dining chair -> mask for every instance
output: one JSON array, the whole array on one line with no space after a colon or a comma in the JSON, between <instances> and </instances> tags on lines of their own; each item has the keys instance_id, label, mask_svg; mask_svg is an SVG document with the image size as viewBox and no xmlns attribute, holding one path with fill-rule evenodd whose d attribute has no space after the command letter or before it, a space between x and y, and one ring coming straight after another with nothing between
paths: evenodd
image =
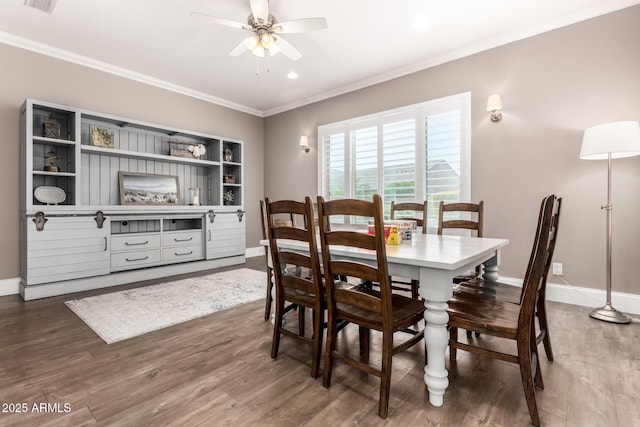
<instances>
[{"instance_id":1,"label":"dining chair","mask_svg":"<svg viewBox=\"0 0 640 427\"><path fill-rule=\"evenodd\" d=\"M543 275L555 229L553 223L555 195L543 197L532 253L525 278L523 299L520 305L502 301L485 299L471 298L464 294L456 294L448 301L450 361L455 364L458 348L477 355L518 364L528 410L532 424L536 426L540 425L535 393L535 388L544 389L540 367L535 332L535 316L536 302L540 297L540 292L543 287ZM458 328L480 332L485 335L516 341L517 354L502 352L503 346L493 350L486 340L469 340L465 343L458 341Z\"/></svg>"},{"instance_id":2,"label":"dining chair","mask_svg":"<svg viewBox=\"0 0 640 427\"><path fill-rule=\"evenodd\" d=\"M306 197L304 203L290 200L272 201L268 198L265 199L266 219L270 251L275 281L275 317L271 353L272 359L278 356L281 334L311 346L313 350L311 366L311 377L318 378L321 358L324 316L326 308L325 290L323 285L316 239L316 230L313 218L313 205L310 197ZM283 320L287 311L286 302L298 307L300 324L297 333L285 328ZM308 244L308 254L303 254L282 248L283 239L299 241ZM304 324L304 307L312 309L313 329L311 338L305 337ZM299 227L292 221L278 221L279 217L292 217L298 215L304 219L304 226ZM286 265L308 270L310 275L287 274Z\"/></svg>"},{"instance_id":3,"label":"dining chair","mask_svg":"<svg viewBox=\"0 0 640 427\"><path fill-rule=\"evenodd\" d=\"M546 288L548 275L553 258L558 231L562 198L557 198L554 207L554 211L552 219L552 232L549 243L548 252L544 266L542 284L538 299L536 305L535 315L538 320L538 333L536 337L537 344L543 342L546 356L549 361L554 360L549 331L546 308ZM476 278L472 280L460 283L454 291L454 294L463 294L472 295L476 298L487 299L495 299L510 302L516 304L522 304L525 289L524 286L520 288L500 282L486 281L480 278ZM533 251L529 261L530 266L533 261Z\"/></svg>"},{"instance_id":4,"label":"dining chair","mask_svg":"<svg viewBox=\"0 0 640 427\"><path fill-rule=\"evenodd\" d=\"M392 293L388 270L385 245L382 201L379 195L375 194L372 202L360 200L335 200L326 202L319 195L318 205L320 228L320 241L327 288L328 323L323 380L323 386L327 389L330 385L334 361L338 360L363 372L379 377L381 381L378 414L382 418L387 418L392 367L392 356L411 347L423 339L424 330L409 329L422 320L425 307L421 301L399 294ZM337 325L341 320L359 325L360 335L360 358L356 359L337 347ZM353 230L329 229L330 217L348 215L364 218L365 222L374 220L375 236ZM371 328L382 333L382 349L381 366L372 366L369 362L369 341ZM352 249L371 251L371 265L358 262L340 259L339 251L345 247ZM409 338L394 346L394 333L409 332ZM361 285L351 287L338 277L352 278ZM367 283L379 283L379 290L373 290Z\"/></svg>"},{"instance_id":5,"label":"dining chair","mask_svg":"<svg viewBox=\"0 0 640 427\"><path fill-rule=\"evenodd\" d=\"M265 303L264 321L269 320L271 313L271 308L273 300L272 292L273 290L273 269L267 264L267 283ZM262 236L263 240L268 240L267 219L267 214L264 200L260 200L261 219L262 229ZM295 225L295 217L292 215L285 215L285 218L277 218L273 220L278 224L288 224ZM268 256L269 247L265 247L265 255Z\"/></svg>"},{"instance_id":6,"label":"dining chair","mask_svg":"<svg viewBox=\"0 0 640 427\"><path fill-rule=\"evenodd\" d=\"M390 220L411 220L416 221L417 226L421 228L422 234L426 234L427 230L427 226L426 222L427 218L427 202L421 203L410 202L398 203L392 200L390 208ZM407 279L395 277L391 277L392 289L397 290L407 290L411 292L412 298L419 299L419 281L416 279Z\"/></svg>"},{"instance_id":7,"label":"dining chair","mask_svg":"<svg viewBox=\"0 0 640 427\"><path fill-rule=\"evenodd\" d=\"M437 235L443 235L447 229L468 230L477 237L483 237L483 214L484 206L483 201L476 203L466 203L462 202L446 203L440 200L439 207ZM476 266L475 273L456 276L453 280L455 284L478 277L481 273L481 266ZM462 215L469 215L469 219L460 218Z\"/></svg>"}]
</instances>

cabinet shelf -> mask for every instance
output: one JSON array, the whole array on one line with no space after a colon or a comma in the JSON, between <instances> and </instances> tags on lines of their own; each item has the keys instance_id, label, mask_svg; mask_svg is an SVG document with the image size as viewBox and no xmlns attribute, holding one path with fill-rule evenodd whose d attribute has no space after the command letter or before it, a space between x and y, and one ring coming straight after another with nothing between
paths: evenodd
<instances>
[{"instance_id":1,"label":"cabinet shelf","mask_svg":"<svg viewBox=\"0 0 640 427\"><path fill-rule=\"evenodd\" d=\"M39 143L51 145L68 146L73 146L77 143L76 142L72 140L67 140L51 138L37 136L33 136L33 139L34 143Z\"/></svg>"},{"instance_id":2,"label":"cabinet shelf","mask_svg":"<svg viewBox=\"0 0 640 427\"><path fill-rule=\"evenodd\" d=\"M159 161L175 163L191 164L205 166L219 166L221 162L196 159L192 159L176 156L172 156L160 154L146 153L137 152L125 150L97 147L85 145L82 145L81 150L84 153L93 153L103 155L107 155L115 157L121 157L134 159Z\"/></svg>"},{"instance_id":3,"label":"cabinet shelf","mask_svg":"<svg viewBox=\"0 0 640 427\"><path fill-rule=\"evenodd\" d=\"M75 173L65 172L61 172L41 171L35 171L34 169L33 174L36 175L52 176L63 177L75 177L76 175Z\"/></svg>"}]
</instances>

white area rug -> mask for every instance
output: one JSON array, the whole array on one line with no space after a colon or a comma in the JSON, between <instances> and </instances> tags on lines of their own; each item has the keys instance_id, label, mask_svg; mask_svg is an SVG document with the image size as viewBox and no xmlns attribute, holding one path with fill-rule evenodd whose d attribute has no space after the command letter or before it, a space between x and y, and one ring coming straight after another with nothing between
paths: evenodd
<instances>
[{"instance_id":1,"label":"white area rug","mask_svg":"<svg viewBox=\"0 0 640 427\"><path fill-rule=\"evenodd\" d=\"M109 344L206 315L265 297L266 289L266 272L243 268L216 274L175 281L81 299L67 301L64 303L105 341Z\"/></svg>"}]
</instances>

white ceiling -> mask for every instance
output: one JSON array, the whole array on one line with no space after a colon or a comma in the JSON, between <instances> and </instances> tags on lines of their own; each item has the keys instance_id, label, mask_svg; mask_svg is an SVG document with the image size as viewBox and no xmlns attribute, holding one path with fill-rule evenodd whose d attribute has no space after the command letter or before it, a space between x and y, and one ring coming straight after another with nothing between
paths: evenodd
<instances>
[{"instance_id":1,"label":"white ceiling","mask_svg":"<svg viewBox=\"0 0 640 427\"><path fill-rule=\"evenodd\" d=\"M1 0L0 5L0 42L22 47L138 80L261 116L272 114L382 81L516 40L636 4L639 0L442 0L270 0L270 11L280 22L307 17L327 17L328 29L314 32L287 35L286 39L302 53L302 58L294 62L279 54L270 59L271 72L267 72L265 58L258 63L260 75L256 77L256 57L247 52L238 58L226 55L249 33L244 30L214 25L190 18L192 10L244 23L250 13L249 0L58 0L52 15L26 6L24 0ZM412 28L415 17L423 14L428 19L428 27L421 31ZM289 71L294 71L300 76L295 81L287 78Z\"/></svg>"}]
</instances>

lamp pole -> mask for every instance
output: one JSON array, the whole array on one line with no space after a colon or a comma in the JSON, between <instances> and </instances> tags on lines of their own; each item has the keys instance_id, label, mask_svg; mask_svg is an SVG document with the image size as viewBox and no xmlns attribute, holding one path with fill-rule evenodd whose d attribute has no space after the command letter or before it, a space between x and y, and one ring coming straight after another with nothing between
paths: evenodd
<instances>
[{"instance_id":1,"label":"lamp pole","mask_svg":"<svg viewBox=\"0 0 640 427\"><path fill-rule=\"evenodd\" d=\"M593 310L590 314L591 317L601 320L615 323L624 324L629 323L631 319L613 307L611 302L612 278L612 208L611 199L612 177L612 160L611 151L608 154L608 169L607 200L607 204L600 207L606 210L607 232L606 261L606 302L604 306Z\"/></svg>"}]
</instances>

